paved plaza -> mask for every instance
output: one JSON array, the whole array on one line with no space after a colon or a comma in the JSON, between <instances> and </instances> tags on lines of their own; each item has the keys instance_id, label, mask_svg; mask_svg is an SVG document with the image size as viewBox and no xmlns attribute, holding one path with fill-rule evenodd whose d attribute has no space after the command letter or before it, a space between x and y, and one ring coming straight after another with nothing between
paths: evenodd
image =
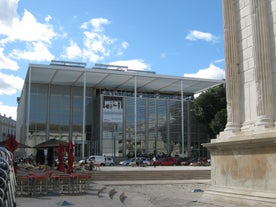
<instances>
[{"instance_id":1,"label":"paved plaza","mask_svg":"<svg viewBox=\"0 0 276 207\"><path fill-rule=\"evenodd\" d=\"M50 207L61 206L84 207L174 207L195 206L214 207L234 207L238 204L225 203L223 200L202 199L204 195L204 191L207 190L210 185L210 180L158 180L156 181L91 181L88 192L87 194L65 195L54 195L29 197L24 196L16 198L16 205L22 207ZM100 173L107 170L117 171L144 170L142 171L153 170L202 170L211 169L208 167L187 167L177 166L175 167L159 167L155 168L151 167L102 167Z\"/></svg>"}]
</instances>

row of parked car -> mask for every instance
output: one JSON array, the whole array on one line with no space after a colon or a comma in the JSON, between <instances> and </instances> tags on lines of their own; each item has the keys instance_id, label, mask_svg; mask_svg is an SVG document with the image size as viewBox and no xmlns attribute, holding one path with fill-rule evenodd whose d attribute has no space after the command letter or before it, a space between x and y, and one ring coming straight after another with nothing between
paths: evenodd
<instances>
[{"instance_id":1,"label":"row of parked car","mask_svg":"<svg viewBox=\"0 0 276 207\"><path fill-rule=\"evenodd\" d=\"M142 166L140 165L149 166L151 165L156 166L175 166L179 165L186 166L210 166L210 160L205 159L201 159L193 157L189 158L171 157L167 157L155 159L151 159L144 157L140 157L136 158L131 158L127 160L123 161L120 162L119 165L126 166L135 166L133 165Z\"/></svg>"},{"instance_id":2,"label":"row of parked car","mask_svg":"<svg viewBox=\"0 0 276 207\"><path fill-rule=\"evenodd\" d=\"M201 159L193 157L188 158L174 157L167 157L155 159L151 159L146 157L138 157L135 159L136 158L132 158L122 161L120 161L119 164L121 166L175 166L179 165L186 166L210 166L210 160L205 159ZM82 160L79 161L80 164L88 164L92 162L95 164L99 164L102 166L112 166L116 165L112 157L108 157L99 155L92 155L94 156L90 156L86 159Z\"/></svg>"},{"instance_id":3,"label":"row of parked car","mask_svg":"<svg viewBox=\"0 0 276 207\"><path fill-rule=\"evenodd\" d=\"M115 163L112 157L107 157L103 155L93 155L91 156L90 156L86 159L81 160L80 159L79 164L88 164L92 163L94 164L98 164L102 166L114 166L115 164Z\"/></svg>"}]
</instances>

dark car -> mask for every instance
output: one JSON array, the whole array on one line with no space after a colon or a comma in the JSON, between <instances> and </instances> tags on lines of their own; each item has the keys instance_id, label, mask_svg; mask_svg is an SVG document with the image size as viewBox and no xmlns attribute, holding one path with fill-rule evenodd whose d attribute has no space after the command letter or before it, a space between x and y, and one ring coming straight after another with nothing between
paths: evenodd
<instances>
[{"instance_id":1,"label":"dark car","mask_svg":"<svg viewBox=\"0 0 276 207\"><path fill-rule=\"evenodd\" d=\"M178 165L177 159L176 158L168 157L166 158L164 158L156 160L153 164L153 165L158 166L174 166Z\"/></svg>"},{"instance_id":2,"label":"dark car","mask_svg":"<svg viewBox=\"0 0 276 207\"><path fill-rule=\"evenodd\" d=\"M151 165L151 163L149 159L150 158L142 157L138 157L136 160L136 165L139 166L147 166Z\"/></svg>"},{"instance_id":3,"label":"dark car","mask_svg":"<svg viewBox=\"0 0 276 207\"><path fill-rule=\"evenodd\" d=\"M178 165L181 165L181 162L185 161L189 159L188 157L181 157L177 156L179 157L175 157L178 163Z\"/></svg>"},{"instance_id":4,"label":"dark car","mask_svg":"<svg viewBox=\"0 0 276 207\"><path fill-rule=\"evenodd\" d=\"M182 167L183 166L188 166L192 164L190 163L193 163L198 162L198 158L194 157L193 157L191 158L190 158L186 160L181 162Z\"/></svg>"}]
</instances>

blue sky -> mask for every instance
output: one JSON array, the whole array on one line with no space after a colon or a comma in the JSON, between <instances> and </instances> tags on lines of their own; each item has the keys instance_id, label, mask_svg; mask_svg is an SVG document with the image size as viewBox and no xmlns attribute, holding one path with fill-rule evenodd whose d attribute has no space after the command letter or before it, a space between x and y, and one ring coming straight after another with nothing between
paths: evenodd
<instances>
[{"instance_id":1,"label":"blue sky","mask_svg":"<svg viewBox=\"0 0 276 207\"><path fill-rule=\"evenodd\" d=\"M48 64L52 60L62 60L86 62L88 68L93 67L95 63L125 65L132 69L154 71L159 74L217 79L221 79L225 77L224 66L224 54L222 12L221 0L77 0L0 0L0 113L16 120L16 111L17 105L16 98L20 96L27 69L29 63L37 63Z\"/></svg>"}]
</instances>

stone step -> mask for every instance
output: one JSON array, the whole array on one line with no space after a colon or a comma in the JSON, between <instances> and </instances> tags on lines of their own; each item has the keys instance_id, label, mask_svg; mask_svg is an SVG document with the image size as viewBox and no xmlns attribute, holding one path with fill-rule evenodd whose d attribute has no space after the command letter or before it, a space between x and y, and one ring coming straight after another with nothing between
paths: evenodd
<instances>
[{"instance_id":1,"label":"stone step","mask_svg":"<svg viewBox=\"0 0 276 207\"><path fill-rule=\"evenodd\" d=\"M197 179L210 179L210 170L159 170L161 171L156 170L154 171L93 171L91 172L92 178L92 180L99 181L109 180L110 181L115 180L113 181L123 180L127 181L128 180L176 180Z\"/></svg>"}]
</instances>

